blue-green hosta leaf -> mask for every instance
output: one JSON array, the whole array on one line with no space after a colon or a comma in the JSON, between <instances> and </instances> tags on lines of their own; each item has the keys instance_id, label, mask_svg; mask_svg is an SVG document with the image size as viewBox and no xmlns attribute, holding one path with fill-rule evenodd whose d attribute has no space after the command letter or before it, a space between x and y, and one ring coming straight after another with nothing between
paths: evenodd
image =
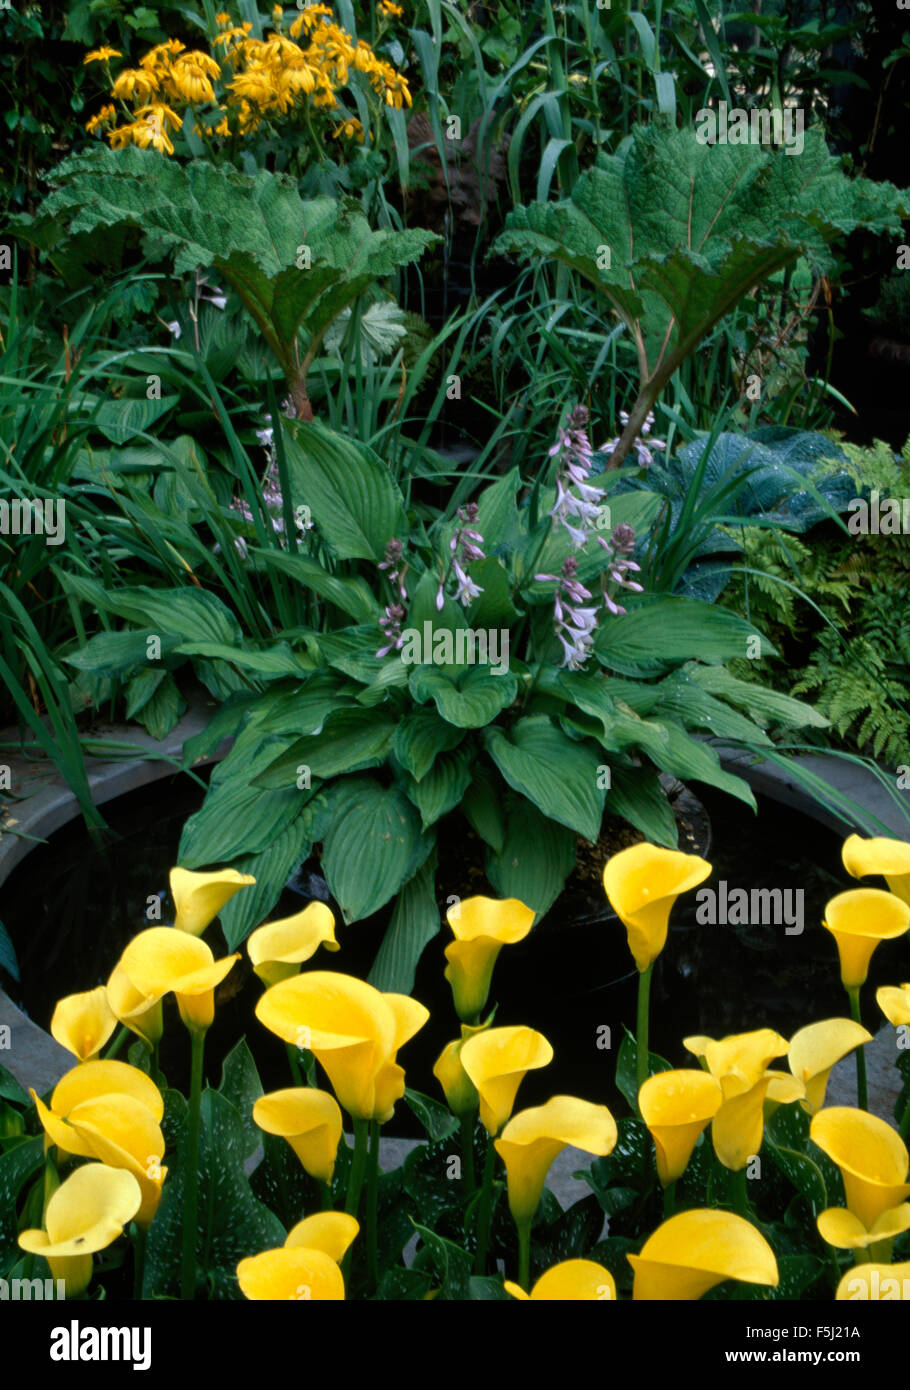
<instances>
[{"instance_id":1,"label":"blue-green hosta leaf","mask_svg":"<svg viewBox=\"0 0 910 1390\"><path fill-rule=\"evenodd\" d=\"M229 951L235 951L252 931L267 919L276 905L289 878L308 857L312 847L310 805L306 805L292 822L258 853L242 855L232 860L232 866L242 873L252 875L257 881L233 896L221 911L219 917Z\"/></svg>"},{"instance_id":2,"label":"blue-green hosta leaf","mask_svg":"<svg viewBox=\"0 0 910 1390\"><path fill-rule=\"evenodd\" d=\"M500 675L493 675L487 666L476 665L468 668L466 672L456 683L435 666L417 666L409 680L411 693L419 704L432 698L441 717L459 729L483 728L515 700L517 692L517 681L514 675L507 671Z\"/></svg>"},{"instance_id":3,"label":"blue-green hosta leaf","mask_svg":"<svg viewBox=\"0 0 910 1390\"><path fill-rule=\"evenodd\" d=\"M380 611L377 601L364 578L333 575L310 556L278 550L255 549L251 547L249 554L264 567L279 570L350 615L358 623L368 623L376 619Z\"/></svg>"},{"instance_id":4,"label":"blue-green hosta leaf","mask_svg":"<svg viewBox=\"0 0 910 1390\"><path fill-rule=\"evenodd\" d=\"M413 988L417 963L425 947L440 929L440 920L435 891L436 856L435 851L398 893L391 920L368 977L374 987L385 992L410 993Z\"/></svg>"},{"instance_id":5,"label":"blue-green hosta leaf","mask_svg":"<svg viewBox=\"0 0 910 1390\"><path fill-rule=\"evenodd\" d=\"M340 905L346 923L357 921L374 913L392 898L425 858L433 842L421 833L418 814L399 787L385 788L370 778L345 778L331 789L323 835L322 867L332 895Z\"/></svg>"},{"instance_id":6,"label":"blue-green hosta leaf","mask_svg":"<svg viewBox=\"0 0 910 1390\"><path fill-rule=\"evenodd\" d=\"M329 713L318 732L296 741L253 780L257 787L281 788L296 785L300 774L298 770L302 765L308 768L311 776L322 779L359 771L384 763L392 744L397 724L390 711L348 706Z\"/></svg>"},{"instance_id":7,"label":"blue-green hosta leaf","mask_svg":"<svg viewBox=\"0 0 910 1390\"><path fill-rule=\"evenodd\" d=\"M432 766L438 754L454 749L465 736L463 732L441 718L433 709L419 709L403 716L397 723L393 743L394 753L404 768L412 775L416 782L420 782Z\"/></svg>"},{"instance_id":8,"label":"blue-green hosta leaf","mask_svg":"<svg viewBox=\"0 0 910 1390\"><path fill-rule=\"evenodd\" d=\"M420 782L408 778L406 789L408 797L420 812L423 828L426 829L459 804L464 793L472 778L472 751L465 746L439 755L431 768Z\"/></svg>"},{"instance_id":9,"label":"blue-green hosta leaf","mask_svg":"<svg viewBox=\"0 0 910 1390\"><path fill-rule=\"evenodd\" d=\"M519 798L510 805L506 814L504 835L501 851L487 854L486 867L487 877L498 895L503 898L514 897L534 909L538 922L557 899L576 862L576 836L569 830L544 816L524 798Z\"/></svg>"},{"instance_id":10,"label":"blue-green hosta leaf","mask_svg":"<svg viewBox=\"0 0 910 1390\"><path fill-rule=\"evenodd\" d=\"M596 749L588 742L577 742L565 736L547 716L534 716L519 720L507 734L495 727L485 730L484 737L487 750L508 784L539 808L543 814L592 841L598 839L604 808L604 790L598 786L598 770L602 762Z\"/></svg>"},{"instance_id":11,"label":"blue-green hosta leaf","mask_svg":"<svg viewBox=\"0 0 910 1390\"><path fill-rule=\"evenodd\" d=\"M603 623L595 640L595 653L603 665L624 675L662 674L669 666L694 658L709 664L722 663L734 657L747 657L755 638L760 637L762 654L776 654L767 638L758 633L754 626L730 611L687 598L671 597L645 602L618 617L612 617Z\"/></svg>"}]
</instances>

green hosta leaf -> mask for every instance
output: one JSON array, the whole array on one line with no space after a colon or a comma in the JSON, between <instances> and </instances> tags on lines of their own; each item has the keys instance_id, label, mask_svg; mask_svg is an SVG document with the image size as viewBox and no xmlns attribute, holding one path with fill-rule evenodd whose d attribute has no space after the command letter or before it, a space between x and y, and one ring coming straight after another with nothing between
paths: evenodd
<instances>
[{"instance_id":1,"label":"green hosta leaf","mask_svg":"<svg viewBox=\"0 0 910 1390\"><path fill-rule=\"evenodd\" d=\"M433 699L440 715L451 724L462 729L484 727L513 702L517 694L517 680L510 671L495 676L485 666L472 666L455 682L434 666L420 666L415 669L409 680L410 691L418 704Z\"/></svg>"},{"instance_id":2,"label":"green hosta leaf","mask_svg":"<svg viewBox=\"0 0 910 1390\"><path fill-rule=\"evenodd\" d=\"M500 852L488 854L486 864L487 877L498 895L503 898L514 897L535 910L537 922L543 917L558 897L576 862L576 842L573 832L540 814L536 807L523 798L514 801L510 798L511 803L506 814L504 838Z\"/></svg>"},{"instance_id":3,"label":"green hosta leaf","mask_svg":"<svg viewBox=\"0 0 910 1390\"><path fill-rule=\"evenodd\" d=\"M672 673L656 686L653 713L658 717L668 716L689 728L702 729L714 737L722 739L734 739L768 745L772 742L759 725L720 699L709 693L700 677L701 673L710 674L716 672L727 675L725 668L699 665L693 662ZM761 687L743 682L744 686L749 686L760 697L763 692Z\"/></svg>"},{"instance_id":4,"label":"green hosta leaf","mask_svg":"<svg viewBox=\"0 0 910 1390\"><path fill-rule=\"evenodd\" d=\"M196 1253L197 1269L211 1280L215 1299L242 1299L236 1277L236 1266L241 1259L283 1245L285 1232L279 1220L254 1196L242 1165L250 1143L242 1119L233 1105L222 1095L207 1089L202 1096ZM178 1133L177 1162L170 1162L161 1203L149 1233L143 1292L145 1297L179 1297L185 1175L186 1109L180 1097L182 1113L176 1118Z\"/></svg>"},{"instance_id":5,"label":"green hosta leaf","mask_svg":"<svg viewBox=\"0 0 910 1390\"><path fill-rule=\"evenodd\" d=\"M507 735L495 727L485 731L484 737L487 750L508 784L538 807L543 814L592 841L599 837L604 804L604 791L598 787L599 757L592 744L576 742L568 738L544 715L519 720Z\"/></svg>"},{"instance_id":6,"label":"green hosta leaf","mask_svg":"<svg viewBox=\"0 0 910 1390\"><path fill-rule=\"evenodd\" d=\"M284 422L288 470L294 505L307 504L314 524L339 558L360 558L377 562L382 560L388 541L403 534L406 528L402 498L387 466L372 450L343 435L334 433L316 423Z\"/></svg>"},{"instance_id":7,"label":"green hosta leaf","mask_svg":"<svg viewBox=\"0 0 910 1390\"><path fill-rule=\"evenodd\" d=\"M410 881L405 884L398 894L390 923L369 975L369 983L382 991L410 993L413 988L416 966L425 947L441 928L435 892L436 857L434 852Z\"/></svg>"},{"instance_id":8,"label":"green hosta leaf","mask_svg":"<svg viewBox=\"0 0 910 1390\"><path fill-rule=\"evenodd\" d=\"M159 589L137 586L128 588L106 589L96 581L72 574L61 577L65 587L92 607L112 613L138 625L147 633L161 635L163 652L165 634L172 634L188 642L215 642L233 647L242 645L242 634L236 619L227 607L212 593L205 589L193 586Z\"/></svg>"},{"instance_id":9,"label":"green hosta leaf","mask_svg":"<svg viewBox=\"0 0 910 1390\"><path fill-rule=\"evenodd\" d=\"M828 727L829 721L811 705L780 692L749 681L739 681L722 666L694 666L685 670L693 681L705 691L725 699L747 710L757 719L765 723L774 722L797 727Z\"/></svg>"},{"instance_id":10,"label":"green hosta leaf","mask_svg":"<svg viewBox=\"0 0 910 1390\"><path fill-rule=\"evenodd\" d=\"M483 490L477 497L478 513L476 528L484 537L487 555L494 554L499 547L511 548L519 541L521 533L516 494L521 482L520 473L516 467L503 477Z\"/></svg>"},{"instance_id":11,"label":"green hosta leaf","mask_svg":"<svg viewBox=\"0 0 910 1390\"><path fill-rule=\"evenodd\" d=\"M433 765L437 755L457 747L464 737L463 733L441 718L433 710L421 709L401 717L396 727L393 742L394 753L404 768L414 777L415 781L420 782Z\"/></svg>"},{"instance_id":12,"label":"green hosta leaf","mask_svg":"<svg viewBox=\"0 0 910 1390\"><path fill-rule=\"evenodd\" d=\"M328 573L319 562L308 556L281 551L251 548L249 553L264 567L279 570L350 615L358 624L375 621L380 611L380 606L365 580L359 577L345 577Z\"/></svg>"},{"instance_id":13,"label":"green hosta leaf","mask_svg":"<svg viewBox=\"0 0 910 1390\"><path fill-rule=\"evenodd\" d=\"M263 733L300 735L318 733L329 714L341 707L351 704L350 696L342 692L341 683L331 672L319 671L308 678L303 685L293 690L274 691L258 697L249 722Z\"/></svg>"},{"instance_id":14,"label":"green hosta leaf","mask_svg":"<svg viewBox=\"0 0 910 1390\"><path fill-rule=\"evenodd\" d=\"M283 790L265 790L249 785L241 776L211 787L202 808L186 821L180 843L179 861L184 867L194 868L226 862L241 854L254 854L267 848L296 819L309 792L287 787Z\"/></svg>"},{"instance_id":15,"label":"green hosta leaf","mask_svg":"<svg viewBox=\"0 0 910 1390\"><path fill-rule=\"evenodd\" d=\"M473 601L468 611L470 626L476 629L508 629L520 614L511 599L512 585L508 572L500 559L491 555L471 566L471 579L482 589L482 593Z\"/></svg>"},{"instance_id":16,"label":"green hosta leaf","mask_svg":"<svg viewBox=\"0 0 910 1390\"><path fill-rule=\"evenodd\" d=\"M235 895L220 912L219 917L229 952L236 950L252 930L263 923L275 907L290 876L307 858L311 850L311 818L308 807L303 808L297 818L257 854L245 854L232 860L232 866L242 873L254 875L256 882Z\"/></svg>"},{"instance_id":17,"label":"green hosta leaf","mask_svg":"<svg viewBox=\"0 0 910 1390\"><path fill-rule=\"evenodd\" d=\"M128 720L133 718L147 706L168 674L167 669L150 667L141 671L129 680L125 692L125 715Z\"/></svg>"},{"instance_id":18,"label":"green hosta leaf","mask_svg":"<svg viewBox=\"0 0 910 1390\"><path fill-rule=\"evenodd\" d=\"M760 636L752 625L730 611L692 599L673 597L645 603L622 616L612 618L602 626L595 641L595 653L603 665L626 675L661 675L668 666L694 658L713 664L748 656L750 639ZM766 638L761 636L762 653L776 655Z\"/></svg>"},{"instance_id":19,"label":"green hosta leaf","mask_svg":"<svg viewBox=\"0 0 910 1390\"><path fill-rule=\"evenodd\" d=\"M119 632L103 631L90 638L79 650L63 658L66 663L79 669L101 676L119 676L149 662L147 638L154 636L150 628L139 631L128 630ZM161 640L161 655L166 655L179 642L173 637Z\"/></svg>"},{"instance_id":20,"label":"green hosta leaf","mask_svg":"<svg viewBox=\"0 0 910 1390\"><path fill-rule=\"evenodd\" d=\"M300 766L308 768L312 777L328 778L377 766L384 762L392 745L396 724L391 712L380 710L352 707L339 709L328 714L320 730L295 742L253 781L257 787L281 788L296 785Z\"/></svg>"},{"instance_id":21,"label":"green hosta leaf","mask_svg":"<svg viewBox=\"0 0 910 1390\"><path fill-rule=\"evenodd\" d=\"M503 803L504 790L501 782L489 768L482 763L475 767L472 782L462 798L461 809L476 834L480 836L496 855L501 854L505 840L506 824Z\"/></svg>"},{"instance_id":22,"label":"green hosta leaf","mask_svg":"<svg viewBox=\"0 0 910 1390\"><path fill-rule=\"evenodd\" d=\"M165 673L163 678L149 697L135 712L134 716L138 721L155 740L163 740L175 726L186 708L186 702L183 698L175 681L169 673Z\"/></svg>"},{"instance_id":23,"label":"green hosta leaf","mask_svg":"<svg viewBox=\"0 0 910 1390\"><path fill-rule=\"evenodd\" d=\"M264 650L256 651L210 642L189 641L180 644L176 649L179 654L225 661L242 669L250 670L266 678L288 676L302 678L313 666L295 654L289 643L281 641Z\"/></svg>"},{"instance_id":24,"label":"green hosta leaf","mask_svg":"<svg viewBox=\"0 0 910 1390\"><path fill-rule=\"evenodd\" d=\"M441 754L436 760L432 768L419 783L411 779L407 787L408 797L420 812L423 828L426 829L459 804L464 793L472 778L471 749L460 748L450 752Z\"/></svg>"},{"instance_id":25,"label":"green hosta leaf","mask_svg":"<svg viewBox=\"0 0 910 1390\"><path fill-rule=\"evenodd\" d=\"M627 821L641 831L648 841L673 849L678 846L678 830L675 818L657 774L649 769L611 763L611 785L606 794L606 807L609 813Z\"/></svg>"},{"instance_id":26,"label":"green hosta leaf","mask_svg":"<svg viewBox=\"0 0 910 1390\"><path fill-rule=\"evenodd\" d=\"M374 913L394 896L424 857L430 842L421 835L417 813L399 788L384 788L372 780L356 777L345 780L335 788L327 810L328 825L324 832L322 867L332 895L340 905L346 923L359 920Z\"/></svg>"},{"instance_id":27,"label":"green hosta leaf","mask_svg":"<svg viewBox=\"0 0 910 1390\"><path fill-rule=\"evenodd\" d=\"M174 395L159 399L133 398L102 401L94 415L94 425L112 443L122 445L144 432L148 431L155 421L179 404L180 396Z\"/></svg>"}]
</instances>

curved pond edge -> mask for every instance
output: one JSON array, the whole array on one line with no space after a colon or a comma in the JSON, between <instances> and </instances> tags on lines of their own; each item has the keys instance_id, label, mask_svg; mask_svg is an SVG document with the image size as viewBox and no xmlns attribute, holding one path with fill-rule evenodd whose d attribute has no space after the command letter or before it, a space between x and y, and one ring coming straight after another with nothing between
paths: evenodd
<instances>
[{"instance_id":1,"label":"curved pond edge","mask_svg":"<svg viewBox=\"0 0 910 1390\"><path fill-rule=\"evenodd\" d=\"M886 797L871 769L822 752L799 757L800 765L830 787L831 798L815 799L787 769L737 748L717 747L723 767L745 778L755 793L794 808L836 831L845 832L844 815L836 812L839 797L849 796L860 808L850 829L880 835L882 821L896 838L910 838L910 812ZM97 739L133 746L145 756L112 760L93 756L85 760L94 802L99 805L179 771L184 742L205 728L217 704L199 699L190 707L165 740L157 741L131 725L108 725L95 731ZM28 853L35 841L21 835L43 839L81 814L78 802L62 777L44 762L8 756L13 792L22 799L14 802L11 818L19 835L0 834L0 886ZM10 1046L0 1053L0 1061L22 1085L44 1095L72 1065L72 1055L16 1006L0 986L0 1027L9 1027ZM886 1024L866 1050L870 1090L880 1114L890 1114L901 1084L894 1063L893 1030ZM855 1071L850 1057L833 1070L829 1085L829 1103L856 1104ZM198 760L198 766L221 760L232 743L227 739L213 754Z\"/></svg>"}]
</instances>

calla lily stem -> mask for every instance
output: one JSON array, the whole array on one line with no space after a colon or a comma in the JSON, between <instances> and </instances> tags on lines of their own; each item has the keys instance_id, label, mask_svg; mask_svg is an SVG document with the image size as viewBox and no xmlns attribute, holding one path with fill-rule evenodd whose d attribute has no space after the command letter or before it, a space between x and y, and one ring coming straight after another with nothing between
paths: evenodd
<instances>
[{"instance_id":1,"label":"calla lily stem","mask_svg":"<svg viewBox=\"0 0 910 1390\"><path fill-rule=\"evenodd\" d=\"M664 1188L663 1195L663 1213L664 1219L667 1219L675 1213L676 1201L676 1181L670 1183Z\"/></svg>"},{"instance_id":2,"label":"calla lily stem","mask_svg":"<svg viewBox=\"0 0 910 1390\"><path fill-rule=\"evenodd\" d=\"M476 1191L476 1180L474 1164L474 1138L475 1116L473 1112L461 1116L460 1123L460 1128L462 1155L462 1173L466 1194L469 1199Z\"/></svg>"},{"instance_id":3,"label":"calla lily stem","mask_svg":"<svg viewBox=\"0 0 910 1390\"><path fill-rule=\"evenodd\" d=\"M637 1034L636 1038L637 1052L637 1087L639 1091L649 1076L649 1019L650 989L653 967L653 961L639 976L638 1004L637 1009Z\"/></svg>"},{"instance_id":4,"label":"calla lily stem","mask_svg":"<svg viewBox=\"0 0 910 1390\"><path fill-rule=\"evenodd\" d=\"M299 1087L303 1086L304 1082L297 1055L297 1050L293 1043L289 1042L285 1044L291 1072L294 1084Z\"/></svg>"},{"instance_id":5,"label":"calla lily stem","mask_svg":"<svg viewBox=\"0 0 910 1390\"><path fill-rule=\"evenodd\" d=\"M181 1300L192 1301L195 1297L200 1121L205 1032L193 1030L191 1034L191 1085L189 1107L185 1175L181 1273Z\"/></svg>"},{"instance_id":6,"label":"calla lily stem","mask_svg":"<svg viewBox=\"0 0 910 1390\"><path fill-rule=\"evenodd\" d=\"M484 1275L491 1223L493 1191L493 1178L496 1155L493 1138L489 1136L478 1211L478 1243L474 1271L475 1275Z\"/></svg>"},{"instance_id":7,"label":"calla lily stem","mask_svg":"<svg viewBox=\"0 0 910 1390\"><path fill-rule=\"evenodd\" d=\"M354 1148L348 1182L345 1205L346 1213L356 1218L359 1208L361 1195L366 1169L368 1155L369 1121L365 1119L355 1118L353 1122L354 1126ZM350 1248L344 1258L342 1268L346 1289L349 1281L352 1252Z\"/></svg>"},{"instance_id":8,"label":"calla lily stem","mask_svg":"<svg viewBox=\"0 0 910 1390\"><path fill-rule=\"evenodd\" d=\"M899 1125L899 1132L902 1139L907 1140L910 1135L910 1094L908 1097Z\"/></svg>"},{"instance_id":9,"label":"calla lily stem","mask_svg":"<svg viewBox=\"0 0 910 1390\"><path fill-rule=\"evenodd\" d=\"M868 1111L868 1098L866 1064L864 1049L861 1045L855 1049L857 1076L857 1084L858 1104L859 1108ZM859 987L848 988L851 1010L851 1016L856 1023L861 1025L860 1006L860 992Z\"/></svg>"},{"instance_id":10,"label":"calla lily stem","mask_svg":"<svg viewBox=\"0 0 910 1390\"><path fill-rule=\"evenodd\" d=\"M370 1147L367 1174L367 1252L370 1283L374 1290L378 1286L379 1280L378 1245L378 1190L380 1135L379 1121L371 1120L369 1128Z\"/></svg>"},{"instance_id":11,"label":"calla lily stem","mask_svg":"<svg viewBox=\"0 0 910 1390\"><path fill-rule=\"evenodd\" d=\"M733 1190L734 1204L737 1214L747 1221L751 1219L747 1190L747 1171L745 1166L733 1174Z\"/></svg>"},{"instance_id":12,"label":"calla lily stem","mask_svg":"<svg viewBox=\"0 0 910 1390\"><path fill-rule=\"evenodd\" d=\"M530 1218L516 1223L519 1243L519 1274L518 1281L522 1289L526 1292L530 1292L530 1247L531 1225Z\"/></svg>"},{"instance_id":13,"label":"calla lily stem","mask_svg":"<svg viewBox=\"0 0 910 1390\"><path fill-rule=\"evenodd\" d=\"M130 1030L125 1025L121 1025L117 1031L110 1045L104 1054L104 1060L114 1059L117 1057L124 1043L130 1035Z\"/></svg>"}]
</instances>

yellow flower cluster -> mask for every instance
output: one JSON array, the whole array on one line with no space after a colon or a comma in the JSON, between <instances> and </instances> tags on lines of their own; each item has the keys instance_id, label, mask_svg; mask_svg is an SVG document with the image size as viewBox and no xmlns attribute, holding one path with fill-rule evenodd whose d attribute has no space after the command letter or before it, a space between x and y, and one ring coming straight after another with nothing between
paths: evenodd
<instances>
[{"instance_id":1,"label":"yellow flower cluster","mask_svg":"<svg viewBox=\"0 0 910 1390\"><path fill-rule=\"evenodd\" d=\"M323 108L342 117L331 132L334 138L363 141L362 123L340 108L336 95L355 71L363 74L382 104L395 110L413 104L406 78L362 40L357 41L334 21L330 7L318 4L306 6L284 33L284 17L280 5L272 10L273 29L262 39L253 38L251 23L235 24L228 13L217 14L218 33L210 41L211 54L189 49L176 38L156 46L141 58L138 67L123 69L112 83L111 94L131 119L116 126L117 109L109 104L86 124L90 133L104 130L113 149L134 145L171 155L175 152L170 133L181 129L186 111L193 111L196 135L223 140L242 138L255 133L266 121L291 118ZM84 62L104 62L121 55L114 49L101 49L88 54ZM390 17L399 7L387 4L383 12Z\"/></svg>"}]
</instances>

